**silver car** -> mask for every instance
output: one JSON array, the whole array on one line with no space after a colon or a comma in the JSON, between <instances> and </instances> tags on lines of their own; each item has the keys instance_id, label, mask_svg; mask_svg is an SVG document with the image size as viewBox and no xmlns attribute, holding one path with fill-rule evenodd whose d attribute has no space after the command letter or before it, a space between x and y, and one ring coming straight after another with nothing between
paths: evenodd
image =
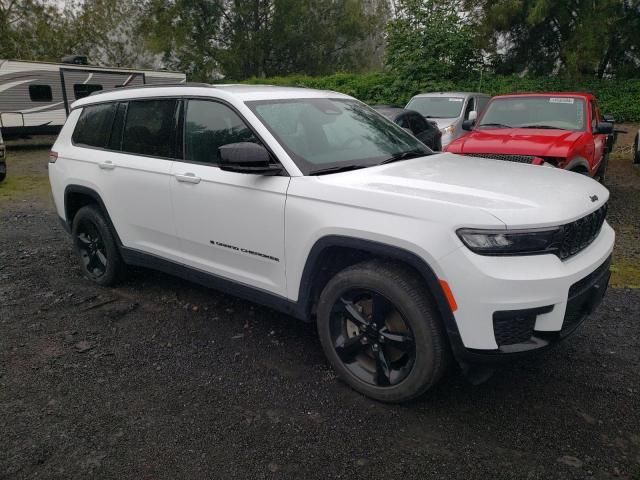
<instances>
[{"instance_id":1,"label":"silver car","mask_svg":"<svg viewBox=\"0 0 640 480\"><path fill-rule=\"evenodd\" d=\"M491 97L483 93L465 92L438 92L436 93L425 93L414 96L408 103L405 108L417 111L426 118L436 121L442 134L442 144L443 148L451 142L466 133L462 128L462 122L469 119L474 120L486 106Z\"/></svg>"}]
</instances>

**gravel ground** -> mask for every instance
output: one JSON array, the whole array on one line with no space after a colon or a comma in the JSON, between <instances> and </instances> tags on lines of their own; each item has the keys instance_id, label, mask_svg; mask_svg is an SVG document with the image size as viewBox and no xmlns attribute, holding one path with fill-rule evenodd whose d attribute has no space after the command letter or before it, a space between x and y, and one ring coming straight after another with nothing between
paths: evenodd
<instances>
[{"instance_id":1,"label":"gravel ground","mask_svg":"<svg viewBox=\"0 0 640 480\"><path fill-rule=\"evenodd\" d=\"M83 279L73 257L69 241L59 225L49 195L46 177L46 150L10 151L8 183L0 185L0 478L219 478L223 479L284 478L461 478L505 479L516 478L640 478L640 289L611 288L600 308L571 339L538 358L507 365L481 386L470 386L456 370L420 400L407 405L391 406L371 402L338 381L325 362L314 328L270 310L151 271L136 269L118 289L99 289ZM622 151L612 162L610 185L612 191L611 220L618 232L616 285L633 285L640 280L634 269L639 265L640 175Z\"/></svg>"}]
</instances>

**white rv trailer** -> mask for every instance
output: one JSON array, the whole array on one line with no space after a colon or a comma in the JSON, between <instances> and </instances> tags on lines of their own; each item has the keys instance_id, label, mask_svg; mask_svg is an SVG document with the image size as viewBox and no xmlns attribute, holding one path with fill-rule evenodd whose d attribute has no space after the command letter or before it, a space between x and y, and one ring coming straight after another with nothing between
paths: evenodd
<instances>
[{"instance_id":1,"label":"white rv trailer","mask_svg":"<svg viewBox=\"0 0 640 480\"><path fill-rule=\"evenodd\" d=\"M65 121L71 105L75 100L85 97L96 91L110 90L120 87L150 84L177 84L186 82L185 74L176 72L97 67L84 64L77 64L78 60L83 63L83 57L75 57L75 63L51 63L0 59L0 129L5 138L27 135L57 134Z\"/></svg>"}]
</instances>

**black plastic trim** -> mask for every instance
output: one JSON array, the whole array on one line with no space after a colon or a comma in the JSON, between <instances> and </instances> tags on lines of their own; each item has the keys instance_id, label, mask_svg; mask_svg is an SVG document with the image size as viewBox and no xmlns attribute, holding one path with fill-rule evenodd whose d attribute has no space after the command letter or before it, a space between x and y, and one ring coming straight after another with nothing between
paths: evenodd
<instances>
[{"instance_id":1,"label":"black plastic trim","mask_svg":"<svg viewBox=\"0 0 640 480\"><path fill-rule=\"evenodd\" d=\"M270 292L231 280L182 264L170 261L151 254L120 246L120 252L126 264L158 270L210 288L272 308L286 314L302 319L299 315L300 311L296 303L286 298Z\"/></svg>"},{"instance_id":2,"label":"black plastic trim","mask_svg":"<svg viewBox=\"0 0 640 480\"><path fill-rule=\"evenodd\" d=\"M65 217L64 221L67 225L69 229L68 231L71 231L72 223L70 222L67 201L68 195L71 193L76 193L86 195L95 200L102 210L105 216L105 218L115 237L116 242L119 247L122 248L122 243L109 215L108 210L99 194L92 189L84 186L76 185L69 185L65 188L64 195L64 203Z\"/></svg>"}]
</instances>

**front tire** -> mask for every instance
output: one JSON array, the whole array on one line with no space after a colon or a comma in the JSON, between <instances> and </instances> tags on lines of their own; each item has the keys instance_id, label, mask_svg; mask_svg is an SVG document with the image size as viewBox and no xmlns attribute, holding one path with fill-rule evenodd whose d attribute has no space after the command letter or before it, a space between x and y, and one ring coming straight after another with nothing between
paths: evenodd
<instances>
[{"instance_id":1,"label":"front tire","mask_svg":"<svg viewBox=\"0 0 640 480\"><path fill-rule=\"evenodd\" d=\"M95 205L89 205L79 209L73 220L72 235L75 251L78 257L80 266L85 276L100 286L109 286L114 284L122 278L125 268L113 235L101 210Z\"/></svg>"},{"instance_id":2,"label":"front tire","mask_svg":"<svg viewBox=\"0 0 640 480\"><path fill-rule=\"evenodd\" d=\"M449 354L441 322L421 278L411 270L399 264L377 260L373 260L350 267L342 271L329 281L321 294L317 311L317 319L320 341L328 360L342 379L358 392L381 402L403 402L416 398L436 383L443 375L447 367Z\"/></svg>"}]
</instances>

